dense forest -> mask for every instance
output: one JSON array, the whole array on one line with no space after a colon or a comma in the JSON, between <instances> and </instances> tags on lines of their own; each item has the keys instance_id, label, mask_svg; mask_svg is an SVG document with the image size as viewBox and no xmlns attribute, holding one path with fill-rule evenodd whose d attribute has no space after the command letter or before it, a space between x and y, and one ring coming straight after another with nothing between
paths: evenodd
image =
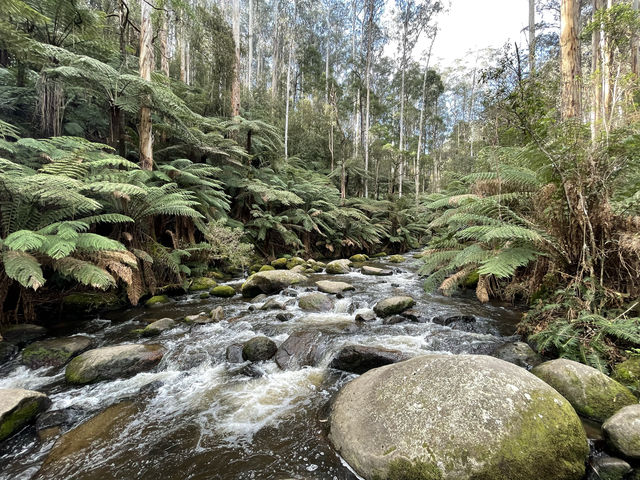
<instances>
[{"instance_id":1,"label":"dense forest","mask_svg":"<svg viewBox=\"0 0 640 480\"><path fill-rule=\"evenodd\" d=\"M33 320L39 307L76 288L125 290L132 304L168 285L183 284L217 269L252 272L282 254L335 259L359 253L402 252L423 246L426 288L449 295L460 288L473 288L482 303L494 298L529 304L532 309L520 327L544 351L580 360L605 370L639 344L638 319L640 287L638 85L638 1L531 1L527 45L507 44L503 49L473 52L475 59L441 70L430 55L447 2L307 0L149 1L3 0L0 43L0 190L2 266L0 288L3 323Z\"/></svg>"}]
</instances>

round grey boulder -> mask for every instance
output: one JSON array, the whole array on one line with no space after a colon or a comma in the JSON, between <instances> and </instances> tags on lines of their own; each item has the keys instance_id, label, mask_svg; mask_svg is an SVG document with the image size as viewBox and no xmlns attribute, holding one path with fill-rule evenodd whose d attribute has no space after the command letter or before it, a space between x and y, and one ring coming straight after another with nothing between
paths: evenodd
<instances>
[{"instance_id":1,"label":"round grey boulder","mask_svg":"<svg viewBox=\"0 0 640 480\"><path fill-rule=\"evenodd\" d=\"M396 297L391 297L378 302L374 307L374 312L380 317L384 318L392 315L399 314L415 305L415 300L408 296L394 296Z\"/></svg>"},{"instance_id":2,"label":"round grey boulder","mask_svg":"<svg viewBox=\"0 0 640 480\"><path fill-rule=\"evenodd\" d=\"M615 449L627 458L635 460L640 460L640 404L636 404L624 407L606 421L603 425L603 430L608 441L612 444Z\"/></svg>"},{"instance_id":3,"label":"round grey boulder","mask_svg":"<svg viewBox=\"0 0 640 480\"><path fill-rule=\"evenodd\" d=\"M243 346L242 355L244 360L255 361L265 361L271 359L276 354L277 346L272 340L264 336L258 336L260 337L255 337L246 342Z\"/></svg>"},{"instance_id":4,"label":"round grey boulder","mask_svg":"<svg viewBox=\"0 0 640 480\"><path fill-rule=\"evenodd\" d=\"M307 281L307 277L299 273L286 270L270 270L256 273L248 278L241 288L242 295L246 298L251 298L261 294L272 294L277 293L286 288L292 285L303 283Z\"/></svg>"},{"instance_id":5,"label":"round grey boulder","mask_svg":"<svg viewBox=\"0 0 640 480\"><path fill-rule=\"evenodd\" d=\"M636 398L629 389L592 367L568 359L558 359L546 362L535 367L531 372L553 387L570 402L579 414L599 422L603 422L623 407L638 403Z\"/></svg>"},{"instance_id":6,"label":"round grey boulder","mask_svg":"<svg viewBox=\"0 0 640 480\"><path fill-rule=\"evenodd\" d=\"M570 404L553 389L525 370L509 363L487 356L426 355L372 370L349 383L340 391L334 403L330 417L330 439L339 453L359 475L368 480L396 478L401 479L481 480L578 480L583 477L589 448L582 424Z\"/></svg>"},{"instance_id":7,"label":"round grey boulder","mask_svg":"<svg viewBox=\"0 0 640 480\"><path fill-rule=\"evenodd\" d=\"M325 312L333 310L334 306L334 301L327 295L322 293L314 292L315 293L310 293L300 297L298 305L302 310L306 311L321 312Z\"/></svg>"},{"instance_id":8,"label":"round grey boulder","mask_svg":"<svg viewBox=\"0 0 640 480\"><path fill-rule=\"evenodd\" d=\"M127 344L115 346L98 348L86 352L74 358L66 367L65 376L67 382L75 384L83 384L112 379L130 377L140 372L150 370L158 364L163 357L165 350L161 345L151 344Z\"/></svg>"}]
</instances>

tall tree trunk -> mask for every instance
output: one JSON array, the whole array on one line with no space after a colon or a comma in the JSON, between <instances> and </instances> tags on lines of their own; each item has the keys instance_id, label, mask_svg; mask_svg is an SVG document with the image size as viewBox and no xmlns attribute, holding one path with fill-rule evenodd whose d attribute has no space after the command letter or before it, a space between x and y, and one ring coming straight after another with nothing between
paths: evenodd
<instances>
[{"instance_id":1,"label":"tall tree trunk","mask_svg":"<svg viewBox=\"0 0 640 480\"><path fill-rule=\"evenodd\" d=\"M535 13L535 0L529 0L529 25L528 29L529 39L529 67L530 75L533 76L535 72L535 52L536 36Z\"/></svg>"},{"instance_id":2,"label":"tall tree trunk","mask_svg":"<svg viewBox=\"0 0 640 480\"><path fill-rule=\"evenodd\" d=\"M120 59L121 65L126 67L127 51L126 53L127 39L127 35L128 19L129 11L127 6L124 0L120 0L118 4L119 34L119 41Z\"/></svg>"},{"instance_id":3,"label":"tall tree trunk","mask_svg":"<svg viewBox=\"0 0 640 480\"><path fill-rule=\"evenodd\" d=\"M640 68L639 69L640 46L640 37L637 32L634 32L632 38L631 46L632 50L631 55L631 67L632 73L638 76ZM633 8L636 12L640 12L640 0L633 0Z\"/></svg>"},{"instance_id":4,"label":"tall tree trunk","mask_svg":"<svg viewBox=\"0 0 640 480\"><path fill-rule=\"evenodd\" d=\"M560 45L561 49L562 107L561 111L563 119L579 119L581 114L581 93L580 76L581 72L579 40L578 34L579 20L579 0L561 0L561 30Z\"/></svg>"},{"instance_id":5,"label":"tall tree trunk","mask_svg":"<svg viewBox=\"0 0 640 480\"><path fill-rule=\"evenodd\" d=\"M187 54L186 31L186 27L185 23L184 18L180 18L178 27L177 28L178 32L177 33L178 48L180 53L180 79L183 83L188 84L187 65Z\"/></svg>"},{"instance_id":6,"label":"tall tree trunk","mask_svg":"<svg viewBox=\"0 0 640 480\"><path fill-rule=\"evenodd\" d=\"M293 55L293 50L294 46L293 41L293 31L290 31L288 60L287 65L287 76L286 95L285 118L284 146L284 153L285 161L288 160L288 139L289 121L290 101L291 79L291 67Z\"/></svg>"},{"instance_id":7,"label":"tall tree trunk","mask_svg":"<svg viewBox=\"0 0 640 480\"><path fill-rule=\"evenodd\" d=\"M610 36L610 33L602 32L603 48L603 59L602 63L603 75L603 88L604 92L603 115L603 123L606 130L611 126L613 113L614 85L614 50ZM613 0L607 0L606 5L607 9L612 8L614 4Z\"/></svg>"},{"instance_id":8,"label":"tall tree trunk","mask_svg":"<svg viewBox=\"0 0 640 480\"><path fill-rule=\"evenodd\" d=\"M231 115L235 117L239 115L240 109L240 25L239 4L239 0L233 0L233 14L232 18L233 22L233 29L234 49L235 53L234 58L234 69L231 96Z\"/></svg>"},{"instance_id":9,"label":"tall tree trunk","mask_svg":"<svg viewBox=\"0 0 640 480\"><path fill-rule=\"evenodd\" d=\"M374 0L367 0L367 33L366 68L366 115L364 129L364 195L366 199L368 197L369 153L369 140L370 118L370 76L373 41L373 32Z\"/></svg>"},{"instance_id":10,"label":"tall tree trunk","mask_svg":"<svg viewBox=\"0 0 640 480\"><path fill-rule=\"evenodd\" d=\"M169 59L168 36L168 25L167 12L163 11L161 12L162 18L162 25L161 29L159 33L160 45L161 64L160 67L163 74L169 77L170 73L169 66Z\"/></svg>"},{"instance_id":11,"label":"tall tree trunk","mask_svg":"<svg viewBox=\"0 0 640 480\"><path fill-rule=\"evenodd\" d=\"M429 49L426 62L424 73L422 91L422 101L420 115L418 134L418 144L414 168L415 176L415 200L416 208L419 204L420 182L420 159L422 147L422 134L424 122L424 116L426 104L426 92L427 76L429 69L430 59L434 42L437 35L437 29L433 35Z\"/></svg>"},{"instance_id":12,"label":"tall tree trunk","mask_svg":"<svg viewBox=\"0 0 640 480\"><path fill-rule=\"evenodd\" d=\"M407 36L408 25L407 27L406 21L403 30L403 45L401 70L402 68L401 77L400 110L400 124L399 141L400 161L398 171L398 193L400 199L403 193L404 169L404 114L405 92L405 84L406 58L407 54L406 50Z\"/></svg>"},{"instance_id":13,"label":"tall tree trunk","mask_svg":"<svg viewBox=\"0 0 640 480\"><path fill-rule=\"evenodd\" d=\"M276 0L275 5L273 21L275 26L274 28L273 45L273 58L271 86L272 112L276 99L277 99L280 67L280 41L279 6L279 2Z\"/></svg>"},{"instance_id":14,"label":"tall tree trunk","mask_svg":"<svg viewBox=\"0 0 640 480\"><path fill-rule=\"evenodd\" d=\"M153 65L153 49L152 42L153 36L151 18L151 6L147 0L142 0L141 5L140 44L140 49L139 66L140 76L145 80L150 82ZM152 170L153 166L153 147L152 124L150 102L150 98L146 97L143 102L143 105L140 110L140 125L139 129L140 149L140 167L144 170Z\"/></svg>"},{"instance_id":15,"label":"tall tree trunk","mask_svg":"<svg viewBox=\"0 0 640 480\"><path fill-rule=\"evenodd\" d=\"M249 27L248 36L248 49L247 72L247 82L246 82L248 91L251 91L252 85L253 54L254 32L253 33L254 28L253 23L254 23L253 14L254 7L253 0L249 0L249 22L248 29Z\"/></svg>"},{"instance_id":16,"label":"tall tree trunk","mask_svg":"<svg viewBox=\"0 0 640 480\"><path fill-rule=\"evenodd\" d=\"M601 32L600 28L594 28L592 35L592 63L591 68L593 79L593 94L591 118L591 132L592 142L595 142L599 130L601 126L602 117L603 95L602 62L601 64ZM602 8L603 4L603 0L592 0L593 18L594 21L596 12Z\"/></svg>"}]
</instances>

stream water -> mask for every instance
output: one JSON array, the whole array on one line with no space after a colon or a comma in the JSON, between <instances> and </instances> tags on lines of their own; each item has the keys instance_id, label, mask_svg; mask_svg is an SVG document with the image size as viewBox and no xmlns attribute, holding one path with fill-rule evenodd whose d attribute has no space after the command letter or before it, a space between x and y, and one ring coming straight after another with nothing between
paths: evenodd
<instances>
[{"instance_id":1,"label":"stream water","mask_svg":"<svg viewBox=\"0 0 640 480\"><path fill-rule=\"evenodd\" d=\"M82 334L92 337L96 346L138 342L161 343L168 351L154 372L139 373L135 377L78 387L65 384L64 369L31 370L14 360L0 368L0 388L23 388L39 390L49 395L53 409L68 409L76 426L110 406L129 400L123 420L95 434L99 435L83 453L55 463L55 470L39 471L55 441L39 442L32 426L0 445L0 480L53 479L329 479L344 480L357 478L335 453L327 439L327 417L331 398L353 375L327 368L337 350L348 343L394 348L413 355L431 352L462 353L487 353L512 338L520 313L498 305L482 305L472 298L448 298L425 293L416 272L419 261L410 259L401 265L390 265L383 261L370 264L395 270L391 277L364 276L357 271L333 277L323 274L312 275L309 285L293 288L297 295L313 289L313 281L333 279L351 283L357 289L336 302L333 312L309 314L300 310L292 291L271 298L286 304L293 318L283 323L275 318L278 311L249 310L251 303L241 297L200 299L198 294L179 296L173 304L157 309L135 308L53 326L52 335ZM282 372L272 360L258 365L264 375L258 378L244 375L240 366L225 361L226 346L247 341L257 335L266 335L280 345L293 331L321 331L327 349L318 367ZM426 321L384 325L381 320L360 325L353 320L359 309L371 308L379 300L402 292L417 299L416 309ZM196 327L182 324L152 339L140 339L131 331L147 324L150 319L177 318L218 307L223 306L226 321ZM430 322L433 316L476 315L481 333L465 332Z\"/></svg>"}]
</instances>

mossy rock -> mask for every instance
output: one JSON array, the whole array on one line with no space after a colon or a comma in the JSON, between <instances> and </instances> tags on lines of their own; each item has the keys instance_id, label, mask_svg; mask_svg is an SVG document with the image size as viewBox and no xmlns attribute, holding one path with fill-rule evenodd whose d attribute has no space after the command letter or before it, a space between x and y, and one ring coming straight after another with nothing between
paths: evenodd
<instances>
[{"instance_id":1,"label":"mossy rock","mask_svg":"<svg viewBox=\"0 0 640 480\"><path fill-rule=\"evenodd\" d=\"M613 370L612 378L622 384L626 386L638 397L640 397L640 356L636 356L616 365Z\"/></svg>"},{"instance_id":2,"label":"mossy rock","mask_svg":"<svg viewBox=\"0 0 640 480\"><path fill-rule=\"evenodd\" d=\"M479 274L478 270L476 270L471 273L464 279L463 284L466 288L476 288L479 281Z\"/></svg>"},{"instance_id":3,"label":"mossy rock","mask_svg":"<svg viewBox=\"0 0 640 480\"><path fill-rule=\"evenodd\" d=\"M59 367L65 364L72 358L82 353L91 347L92 341L89 337L79 335L65 338L54 338L35 342L27 346L22 352L22 362L31 368L50 367Z\"/></svg>"},{"instance_id":4,"label":"mossy rock","mask_svg":"<svg viewBox=\"0 0 640 480\"><path fill-rule=\"evenodd\" d=\"M393 256L389 257L388 261L392 263L402 263L406 261L405 257L401 255L391 255Z\"/></svg>"},{"instance_id":5,"label":"mossy rock","mask_svg":"<svg viewBox=\"0 0 640 480\"><path fill-rule=\"evenodd\" d=\"M208 276L218 280L221 280L225 278L225 274L219 270L210 270L212 271L208 271L207 274Z\"/></svg>"},{"instance_id":6,"label":"mossy rock","mask_svg":"<svg viewBox=\"0 0 640 480\"><path fill-rule=\"evenodd\" d=\"M345 259L338 259L340 260L335 260L328 263L325 269L327 274L345 274L350 272L350 268L352 264L351 260Z\"/></svg>"},{"instance_id":7,"label":"mossy rock","mask_svg":"<svg viewBox=\"0 0 640 480\"><path fill-rule=\"evenodd\" d=\"M252 298L262 293L267 294L274 294L292 285L304 283L308 280L304 275L287 270L275 270L271 271L261 272L255 274L248 278L241 288L242 295L247 298Z\"/></svg>"},{"instance_id":8,"label":"mossy rock","mask_svg":"<svg viewBox=\"0 0 640 480\"><path fill-rule=\"evenodd\" d=\"M370 257L375 258L380 258L388 256L386 252L380 252L375 254L374 254Z\"/></svg>"},{"instance_id":9,"label":"mossy rock","mask_svg":"<svg viewBox=\"0 0 640 480\"><path fill-rule=\"evenodd\" d=\"M167 304L171 302L171 299L166 295L155 295L150 298L145 302L145 306L150 308L155 307L161 306Z\"/></svg>"},{"instance_id":10,"label":"mossy rock","mask_svg":"<svg viewBox=\"0 0 640 480\"><path fill-rule=\"evenodd\" d=\"M532 372L555 389L569 401L580 415L602 423L623 407L637 403L637 400L628 388L597 370L586 365L567 359L558 359L545 362L533 368Z\"/></svg>"},{"instance_id":11,"label":"mossy rock","mask_svg":"<svg viewBox=\"0 0 640 480\"><path fill-rule=\"evenodd\" d=\"M47 330L41 326L33 324L20 324L16 325L11 325L1 330L4 341L20 346L23 346L36 340L44 338L47 334Z\"/></svg>"},{"instance_id":12,"label":"mossy rock","mask_svg":"<svg viewBox=\"0 0 640 480\"><path fill-rule=\"evenodd\" d=\"M286 265L288 270L290 270L297 266L305 266L307 265L307 261L300 257L294 257L288 260Z\"/></svg>"},{"instance_id":13,"label":"mossy rock","mask_svg":"<svg viewBox=\"0 0 640 480\"><path fill-rule=\"evenodd\" d=\"M275 270L275 267L274 267L270 265L263 265L256 271L262 272L266 271L270 271Z\"/></svg>"},{"instance_id":14,"label":"mossy rock","mask_svg":"<svg viewBox=\"0 0 640 480\"><path fill-rule=\"evenodd\" d=\"M283 257L272 261L270 265L276 269L287 269L287 267L288 259Z\"/></svg>"},{"instance_id":15,"label":"mossy rock","mask_svg":"<svg viewBox=\"0 0 640 480\"><path fill-rule=\"evenodd\" d=\"M158 320L151 323L146 327L142 330L141 334L148 337L155 336L160 334L165 331L175 327L176 323L173 319L167 318L162 319Z\"/></svg>"},{"instance_id":16,"label":"mossy rock","mask_svg":"<svg viewBox=\"0 0 640 480\"><path fill-rule=\"evenodd\" d=\"M200 300L201 299L206 299L210 298L210 294L208 292L204 292L199 295Z\"/></svg>"},{"instance_id":17,"label":"mossy rock","mask_svg":"<svg viewBox=\"0 0 640 480\"><path fill-rule=\"evenodd\" d=\"M189 287L189 291L192 292L207 290L217 287L217 282L211 278L205 277L201 277L194 279L191 283Z\"/></svg>"},{"instance_id":18,"label":"mossy rock","mask_svg":"<svg viewBox=\"0 0 640 480\"><path fill-rule=\"evenodd\" d=\"M63 309L66 311L82 313L87 313L97 311L113 310L122 307L126 303L115 292L76 292L63 297Z\"/></svg>"},{"instance_id":19,"label":"mossy rock","mask_svg":"<svg viewBox=\"0 0 640 480\"><path fill-rule=\"evenodd\" d=\"M374 312L380 317L384 318L392 315L399 314L412 307L416 304L415 300L411 297L407 296L395 296L379 301L374 307Z\"/></svg>"},{"instance_id":20,"label":"mossy rock","mask_svg":"<svg viewBox=\"0 0 640 480\"><path fill-rule=\"evenodd\" d=\"M334 306L333 300L327 295L323 293L318 292L314 292L301 296L298 303L299 308L305 311L320 312L324 312L333 310Z\"/></svg>"},{"instance_id":21,"label":"mossy rock","mask_svg":"<svg viewBox=\"0 0 640 480\"><path fill-rule=\"evenodd\" d=\"M271 359L277 353L277 345L270 338L263 336L255 337L246 342L243 346L242 355L244 360L255 361L265 361Z\"/></svg>"},{"instance_id":22,"label":"mossy rock","mask_svg":"<svg viewBox=\"0 0 640 480\"><path fill-rule=\"evenodd\" d=\"M583 478L589 449L586 436L580 420L569 403L552 388L522 368L491 357L474 355L424 355L402 362L371 370L345 385L334 400L330 416L330 439L336 450L360 476L367 479L468 480L578 480Z\"/></svg>"},{"instance_id":23,"label":"mossy rock","mask_svg":"<svg viewBox=\"0 0 640 480\"><path fill-rule=\"evenodd\" d=\"M234 288L228 285L219 285L214 288L210 291L211 295L218 297L226 297L224 298L233 297L236 293L236 292Z\"/></svg>"},{"instance_id":24,"label":"mossy rock","mask_svg":"<svg viewBox=\"0 0 640 480\"><path fill-rule=\"evenodd\" d=\"M4 440L21 429L30 422L35 420L37 414L47 409L51 403L47 396L39 392L22 389L0 389L0 441Z\"/></svg>"},{"instance_id":25,"label":"mossy rock","mask_svg":"<svg viewBox=\"0 0 640 480\"><path fill-rule=\"evenodd\" d=\"M363 254L357 254L350 257L349 260L355 263L362 263L366 262L369 258L367 255Z\"/></svg>"},{"instance_id":26,"label":"mossy rock","mask_svg":"<svg viewBox=\"0 0 640 480\"><path fill-rule=\"evenodd\" d=\"M611 417L603 424L602 428L609 444L613 446L616 451L620 453L626 458L636 461L640 461L640 404L635 404L624 407Z\"/></svg>"}]
</instances>

